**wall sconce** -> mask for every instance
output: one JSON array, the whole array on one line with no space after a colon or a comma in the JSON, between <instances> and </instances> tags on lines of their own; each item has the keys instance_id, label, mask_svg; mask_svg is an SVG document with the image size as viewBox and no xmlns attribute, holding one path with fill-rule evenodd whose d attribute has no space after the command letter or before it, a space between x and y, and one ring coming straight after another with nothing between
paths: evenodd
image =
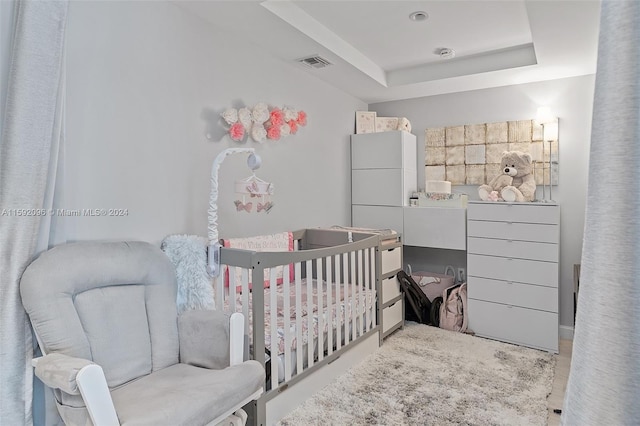
<instances>
[{"instance_id":1,"label":"wall sconce","mask_svg":"<svg viewBox=\"0 0 640 426\"><path fill-rule=\"evenodd\" d=\"M558 118L553 116L549 107L545 106L537 108L536 122L542 126L543 130L543 165L542 169L543 179L543 202L553 202L552 189L554 182L555 173L554 172L558 163L558 158L554 158L552 147L553 142L558 143ZM549 198L546 197L546 170L549 169ZM548 165L545 157L544 146L548 141L549 147L549 158Z\"/></svg>"}]
</instances>

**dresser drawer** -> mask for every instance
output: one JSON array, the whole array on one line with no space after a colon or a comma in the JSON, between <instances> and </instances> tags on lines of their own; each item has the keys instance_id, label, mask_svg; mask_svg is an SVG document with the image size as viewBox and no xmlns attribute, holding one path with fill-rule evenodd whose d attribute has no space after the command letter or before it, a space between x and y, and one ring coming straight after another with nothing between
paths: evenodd
<instances>
[{"instance_id":1,"label":"dresser drawer","mask_svg":"<svg viewBox=\"0 0 640 426\"><path fill-rule=\"evenodd\" d=\"M410 133L401 131L394 131L392 132L386 132L367 134L359 134L351 136L351 159L352 169L391 168L401 168L410 169L415 171L417 167L416 157L417 153L416 136Z\"/></svg>"},{"instance_id":2,"label":"dresser drawer","mask_svg":"<svg viewBox=\"0 0 640 426\"><path fill-rule=\"evenodd\" d=\"M510 258L469 254L467 257L467 268L469 277L491 278L506 281L534 284L550 287L558 287L558 264L554 262L544 262Z\"/></svg>"},{"instance_id":3,"label":"dresser drawer","mask_svg":"<svg viewBox=\"0 0 640 426\"><path fill-rule=\"evenodd\" d=\"M383 320L382 325L383 333L384 333L403 321L403 300L399 300L394 304L384 309L382 314Z\"/></svg>"},{"instance_id":4,"label":"dresser drawer","mask_svg":"<svg viewBox=\"0 0 640 426\"><path fill-rule=\"evenodd\" d=\"M352 170L352 204L369 205L394 206L403 206L408 205L411 194L416 191L417 185L417 174L415 170L399 169L364 169L362 170Z\"/></svg>"},{"instance_id":5,"label":"dresser drawer","mask_svg":"<svg viewBox=\"0 0 640 426\"><path fill-rule=\"evenodd\" d=\"M470 220L500 221L545 224L559 224L559 207L555 205L525 204L518 203L514 204L510 203L469 203L468 208L468 216Z\"/></svg>"},{"instance_id":6,"label":"dresser drawer","mask_svg":"<svg viewBox=\"0 0 640 426\"><path fill-rule=\"evenodd\" d=\"M556 313L558 312L558 289L553 287L549 287L527 284L474 277L468 277L468 297L474 299L488 301L509 305L546 311Z\"/></svg>"},{"instance_id":7,"label":"dresser drawer","mask_svg":"<svg viewBox=\"0 0 640 426\"><path fill-rule=\"evenodd\" d=\"M372 228L377 229L391 229L399 233L403 233L403 207L352 205L352 225L356 227Z\"/></svg>"},{"instance_id":8,"label":"dresser drawer","mask_svg":"<svg viewBox=\"0 0 640 426\"><path fill-rule=\"evenodd\" d=\"M559 226L547 224L533 224L510 222L498 222L486 221L468 220L467 225L467 233L468 237L479 237L500 239L538 242L559 243Z\"/></svg>"},{"instance_id":9,"label":"dresser drawer","mask_svg":"<svg viewBox=\"0 0 640 426\"><path fill-rule=\"evenodd\" d=\"M466 209L460 208L414 207L404 207L403 212L404 222L403 241L405 245L460 250L465 250L466 246Z\"/></svg>"},{"instance_id":10,"label":"dresser drawer","mask_svg":"<svg viewBox=\"0 0 640 426\"><path fill-rule=\"evenodd\" d=\"M555 352L558 353L558 314L538 310L522 308L502 304L476 300L469 298L468 302L469 318L469 328L474 331L477 335Z\"/></svg>"},{"instance_id":11,"label":"dresser drawer","mask_svg":"<svg viewBox=\"0 0 640 426\"><path fill-rule=\"evenodd\" d=\"M381 274L384 275L388 273L394 272L402 269L402 246L391 248L381 248Z\"/></svg>"},{"instance_id":12,"label":"dresser drawer","mask_svg":"<svg viewBox=\"0 0 640 426\"><path fill-rule=\"evenodd\" d=\"M400 284L395 274L392 276L382 280L382 303L384 304L397 297L401 294L400 288Z\"/></svg>"},{"instance_id":13,"label":"dresser drawer","mask_svg":"<svg viewBox=\"0 0 640 426\"><path fill-rule=\"evenodd\" d=\"M469 237L467 240L467 251L471 254L480 254L507 257L535 260L554 262L558 260L558 244L552 243L544 243L513 240L507 240L487 238Z\"/></svg>"}]
</instances>

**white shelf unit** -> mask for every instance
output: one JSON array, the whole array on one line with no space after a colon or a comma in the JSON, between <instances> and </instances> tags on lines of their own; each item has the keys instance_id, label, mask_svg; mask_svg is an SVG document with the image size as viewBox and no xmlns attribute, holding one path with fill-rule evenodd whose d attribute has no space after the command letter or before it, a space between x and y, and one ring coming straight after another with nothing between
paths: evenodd
<instances>
[{"instance_id":1,"label":"white shelf unit","mask_svg":"<svg viewBox=\"0 0 640 426\"><path fill-rule=\"evenodd\" d=\"M417 158L416 154L417 144L415 135L401 131L351 135L352 192L352 226L383 229L388 228L403 234L403 207L408 205L410 196L417 190ZM402 243L398 241L390 245L379 247L380 287L378 312L382 327L381 339L404 325L404 299L395 274L402 269Z\"/></svg>"},{"instance_id":2,"label":"white shelf unit","mask_svg":"<svg viewBox=\"0 0 640 426\"><path fill-rule=\"evenodd\" d=\"M392 131L375 133L351 135L352 201L352 222L354 226L376 228L389 228L403 234L403 207L408 205L410 196L417 190L417 146L416 135L403 131Z\"/></svg>"},{"instance_id":3,"label":"white shelf unit","mask_svg":"<svg viewBox=\"0 0 640 426\"><path fill-rule=\"evenodd\" d=\"M499 203L469 202L467 213L467 260L469 328L480 336L558 353L558 338L559 230L560 209L558 205L543 203Z\"/></svg>"},{"instance_id":4,"label":"white shelf unit","mask_svg":"<svg viewBox=\"0 0 640 426\"><path fill-rule=\"evenodd\" d=\"M380 342L395 330L404 326L404 299L397 276L397 274L402 268L402 243L398 240L390 244L383 242L378 249L378 263L380 270L380 280L378 306L378 316L381 320L382 332L380 336Z\"/></svg>"}]
</instances>

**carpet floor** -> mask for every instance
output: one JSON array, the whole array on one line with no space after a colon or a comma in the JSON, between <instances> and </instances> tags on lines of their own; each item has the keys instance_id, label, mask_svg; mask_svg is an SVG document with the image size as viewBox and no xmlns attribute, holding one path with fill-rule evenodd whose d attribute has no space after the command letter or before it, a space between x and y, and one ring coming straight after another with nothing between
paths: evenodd
<instances>
[{"instance_id":1,"label":"carpet floor","mask_svg":"<svg viewBox=\"0 0 640 426\"><path fill-rule=\"evenodd\" d=\"M404 329L391 335L379 349L328 386L324 388L280 421L281 426L305 425L547 425L547 396L551 393L555 364L555 356L545 352L440 329L415 323L407 323Z\"/></svg>"}]
</instances>

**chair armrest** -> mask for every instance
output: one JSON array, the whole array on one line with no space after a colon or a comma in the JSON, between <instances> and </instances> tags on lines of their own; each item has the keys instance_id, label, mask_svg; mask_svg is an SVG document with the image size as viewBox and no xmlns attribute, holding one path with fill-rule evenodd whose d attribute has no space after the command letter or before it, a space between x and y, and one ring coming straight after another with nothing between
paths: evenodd
<instances>
[{"instance_id":1,"label":"chair armrest","mask_svg":"<svg viewBox=\"0 0 640 426\"><path fill-rule=\"evenodd\" d=\"M180 348L180 362L200 367L212 369L221 369L242 362L244 335L244 323L242 314L234 314L230 316L220 311L212 310L190 310L182 313L178 319L178 325Z\"/></svg>"},{"instance_id":2,"label":"chair armrest","mask_svg":"<svg viewBox=\"0 0 640 426\"><path fill-rule=\"evenodd\" d=\"M80 394L77 382L77 375L83 368L93 364L91 361L79 358L72 357L58 353L54 353L38 358L32 360L32 364L35 368L35 375L47 386L55 389L59 389L66 393L76 395Z\"/></svg>"},{"instance_id":3,"label":"chair armrest","mask_svg":"<svg viewBox=\"0 0 640 426\"><path fill-rule=\"evenodd\" d=\"M107 383L102 368L98 365L86 359L77 358L58 353L53 353L32 360L32 364L35 368L35 374L46 386L60 390L66 393L75 395L81 394L93 423L97 425L117 426L119 423Z\"/></svg>"}]
</instances>

